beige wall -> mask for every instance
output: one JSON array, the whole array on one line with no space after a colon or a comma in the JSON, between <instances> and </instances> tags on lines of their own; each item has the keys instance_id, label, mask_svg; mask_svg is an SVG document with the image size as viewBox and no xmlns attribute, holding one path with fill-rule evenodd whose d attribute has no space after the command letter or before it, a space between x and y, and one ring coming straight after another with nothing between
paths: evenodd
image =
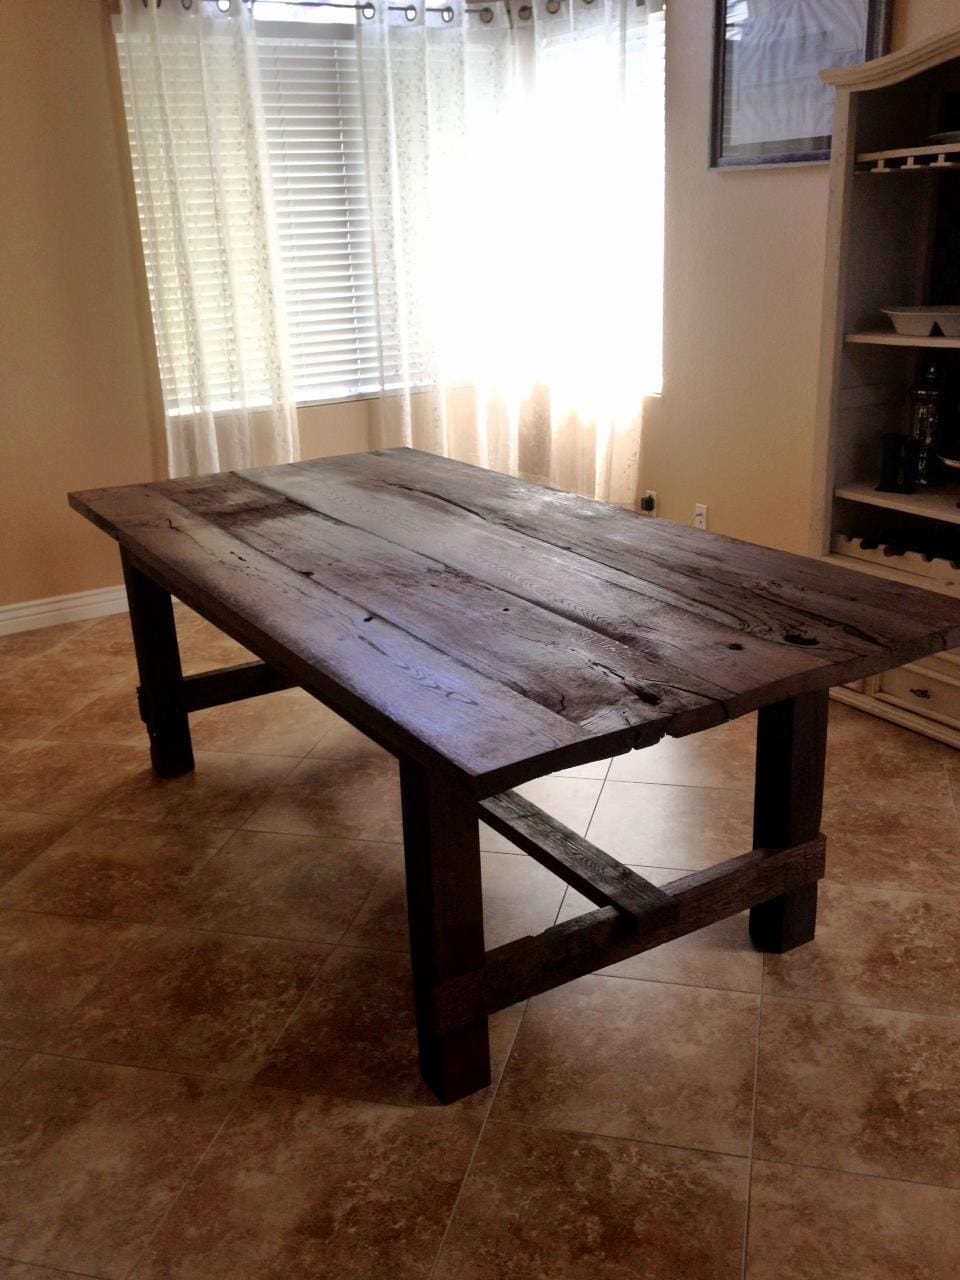
<instances>
[{"instance_id":1,"label":"beige wall","mask_svg":"<svg viewBox=\"0 0 960 1280\"><path fill-rule=\"evenodd\" d=\"M67 509L65 495L69 488L124 482L155 475L159 464L159 407L151 364L144 359L139 265L131 235L129 186L117 147L105 17L97 0L8 0L0 5L0 477L0 604L113 584L118 580L116 552L104 537Z\"/></svg>"},{"instance_id":2,"label":"beige wall","mask_svg":"<svg viewBox=\"0 0 960 1280\"><path fill-rule=\"evenodd\" d=\"M116 584L118 578L115 548L65 506L68 489L149 479L163 474L162 420L109 25L104 0L0 0L0 604ZM668 265L665 396L645 426L643 484L659 490L662 514L687 521L695 501L709 504L711 527L761 542L804 551L808 516L827 179L826 168L758 173L714 173L707 168L712 0L672 0L669 8ZM302 453L312 456L367 447L369 403L359 402L301 411ZM897 0L894 38L898 46L960 21L960 0Z\"/></svg>"},{"instance_id":3,"label":"beige wall","mask_svg":"<svg viewBox=\"0 0 960 1280\"><path fill-rule=\"evenodd\" d=\"M162 414L109 18L104 0L0 0L0 605L113 585L120 580L115 546L67 507L65 494L72 489L153 479L165 474ZM303 452L308 456L366 448L368 405L361 403L304 409L301 414Z\"/></svg>"},{"instance_id":4,"label":"beige wall","mask_svg":"<svg viewBox=\"0 0 960 1280\"><path fill-rule=\"evenodd\" d=\"M707 162L710 119L712 0L672 0L667 8L667 220L664 396L658 412L648 423L644 438L642 484L658 491L661 515L688 522L698 501L708 505L710 528L742 538L801 552L807 551L828 178L828 166L732 172L710 171ZM896 0L893 38L896 48L960 22L960 0Z\"/></svg>"}]
</instances>

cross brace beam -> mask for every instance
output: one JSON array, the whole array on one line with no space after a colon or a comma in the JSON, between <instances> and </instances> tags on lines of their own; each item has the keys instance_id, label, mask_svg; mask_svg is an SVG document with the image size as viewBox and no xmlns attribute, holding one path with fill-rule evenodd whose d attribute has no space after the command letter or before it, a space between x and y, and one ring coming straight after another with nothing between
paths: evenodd
<instances>
[{"instance_id":1,"label":"cross brace beam","mask_svg":"<svg viewBox=\"0 0 960 1280\"><path fill-rule=\"evenodd\" d=\"M653 902L644 914L633 919L616 907L605 907L557 925L537 935L522 938L486 952L483 968L438 985L433 991L432 1020L437 1031L444 1032L652 948L757 905L816 883L825 871L825 839L822 834L813 840L778 850L757 849L713 867L685 876L662 887L665 903Z\"/></svg>"}]
</instances>

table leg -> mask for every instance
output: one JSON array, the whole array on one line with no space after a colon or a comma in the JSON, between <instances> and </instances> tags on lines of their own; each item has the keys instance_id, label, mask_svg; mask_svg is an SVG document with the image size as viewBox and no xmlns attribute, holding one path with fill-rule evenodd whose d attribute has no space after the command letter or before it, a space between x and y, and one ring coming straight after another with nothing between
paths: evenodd
<instances>
[{"instance_id":1,"label":"table leg","mask_svg":"<svg viewBox=\"0 0 960 1280\"><path fill-rule=\"evenodd\" d=\"M474 1092L490 1083L488 1030L486 1017L442 1034L434 1030L433 992L437 984L483 968L484 948L478 812L476 802L446 778L403 758L400 765L409 927L421 1074L440 1100L448 1104Z\"/></svg>"},{"instance_id":2,"label":"table leg","mask_svg":"<svg viewBox=\"0 0 960 1280\"><path fill-rule=\"evenodd\" d=\"M803 694L759 710L754 813L754 847L775 849L799 844L815 838L819 831L822 809L829 695L825 692ZM750 909L750 935L757 949L781 954L813 939L816 925L817 887L815 883Z\"/></svg>"},{"instance_id":3,"label":"table leg","mask_svg":"<svg viewBox=\"0 0 960 1280\"><path fill-rule=\"evenodd\" d=\"M122 547L121 556L140 682L140 708L148 732L153 769L160 777L173 777L193 770L194 764L188 718L183 702L183 679L171 597L169 593L132 564Z\"/></svg>"}]
</instances>

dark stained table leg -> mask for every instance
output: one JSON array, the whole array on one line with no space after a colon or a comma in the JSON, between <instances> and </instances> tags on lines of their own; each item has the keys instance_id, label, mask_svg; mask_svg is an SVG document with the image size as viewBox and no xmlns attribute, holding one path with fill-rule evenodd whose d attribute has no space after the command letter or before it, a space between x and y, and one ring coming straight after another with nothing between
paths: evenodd
<instances>
[{"instance_id":1,"label":"dark stained table leg","mask_svg":"<svg viewBox=\"0 0 960 1280\"><path fill-rule=\"evenodd\" d=\"M421 1073L442 1102L451 1103L484 1087L490 1082L489 1044L486 1016L441 1034L434 1030L433 993L436 984L483 969L484 947L478 812L475 800L459 792L451 781L405 758L400 763L409 926Z\"/></svg>"},{"instance_id":2,"label":"dark stained table leg","mask_svg":"<svg viewBox=\"0 0 960 1280\"><path fill-rule=\"evenodd\" d=\"M775 849L799 844L817 837L822 811L828 706L827 691L805 694L765 707L759 712L754 813L754 847ZM750 935L757 949L780 954L814 939L817 904L817 884L813 884L750 909Z\"/></svg>"},{"instance_id":3,"label":"dark stained table leg","mask_svg":"<svg viewBox=\"0 0 960 1280\"><path fill-rule=\"evenodd\" d=\"M167 591L135 567L121 547L122 563L140 682L140 708L148 732L153 769L160 777L172 777L194 770L194 761L187 713L183 703L183 679L171 597Z\"/></svg>"}]
</instances>

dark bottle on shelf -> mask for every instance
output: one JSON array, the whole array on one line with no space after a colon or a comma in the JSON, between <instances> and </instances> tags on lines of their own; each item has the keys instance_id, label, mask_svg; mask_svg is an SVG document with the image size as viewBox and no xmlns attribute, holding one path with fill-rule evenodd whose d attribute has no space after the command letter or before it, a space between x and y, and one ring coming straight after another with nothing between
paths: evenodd
<instances>
[{"instance_id":1,"label":"dark bottle on shelf","mask_svg":"<svg viewBox=\"0 0 960 1280\"><path fill-rule=\"evenodd\" d=\"M943 391L939 384L938 370L935 362L929 362L920 381L910 388L910 434L917 446L917 485L922 488L936 482L938 474L937 445L941 421Z\"/></svg>"}]
</instances>

